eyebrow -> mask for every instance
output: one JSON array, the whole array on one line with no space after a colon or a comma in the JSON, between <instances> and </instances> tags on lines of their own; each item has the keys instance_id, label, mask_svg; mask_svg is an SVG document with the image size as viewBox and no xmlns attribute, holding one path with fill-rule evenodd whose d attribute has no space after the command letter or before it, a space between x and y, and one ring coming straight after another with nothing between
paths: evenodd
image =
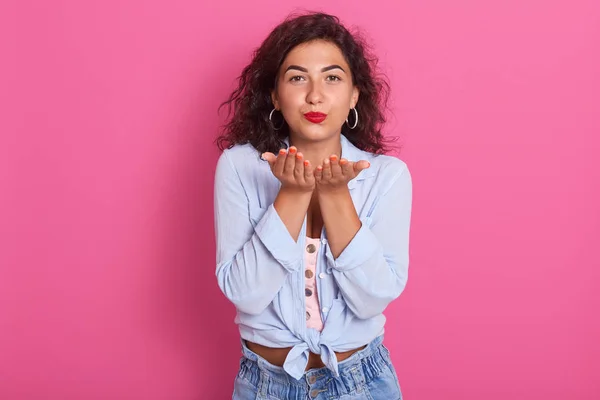
<instances>
[{"instance_id":1,"label":"eyebrow","mask_svg":"<svg viewBox=\"0 0 600 400\"><path fill-rule=\"evenodd\" d=\"M305 68L297 65L289 65L285 72L287 72L291 70L296 70L307 73L309 70ZM341 66L337 65L331 65L321 69L321 72L326 72L335 69L339 69L343 71L344 73L346 72Z\"/></svg>"}]
</instances>

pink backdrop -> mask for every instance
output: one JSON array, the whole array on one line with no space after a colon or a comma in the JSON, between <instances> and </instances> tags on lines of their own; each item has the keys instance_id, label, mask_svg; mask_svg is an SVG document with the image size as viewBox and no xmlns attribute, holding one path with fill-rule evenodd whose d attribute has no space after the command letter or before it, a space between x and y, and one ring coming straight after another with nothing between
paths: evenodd
<instances>
[{"instance_id":1,"label":"pink backdrop","mask_svg":"<svg viewBox=\"0 0 600 400\"><path fill-rule=\"evenodd\" d=\"M219 292L215 277L211 182L218 152L211 143L223 118L215 113L253 49L295 5L284 1L123 1L15 1L0 6L2 44L0 170L0 398L4 400L229 399L240 353L233 308ZM600 116L600 3L596 0L425 1L331 0L324 9L364 28L381 57L381 65L392 81L394 115L388 131L403 138L402 156L412 169L414 187L411 272L407 291L388 310L387 337L407 400L600 399L600 336L598 283L600 279ZM301 2L304 7L317 9L318 0Z\"/></svg>"}]
</instances>

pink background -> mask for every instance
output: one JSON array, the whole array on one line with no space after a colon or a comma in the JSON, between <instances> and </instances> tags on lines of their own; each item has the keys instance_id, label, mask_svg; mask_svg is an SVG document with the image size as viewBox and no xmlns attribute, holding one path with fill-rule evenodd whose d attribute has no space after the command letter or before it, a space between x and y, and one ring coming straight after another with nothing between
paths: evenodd
<instances>
[{"instance_id":1,"label":"pink background","mask_svg":"<svg viewBox=\"0 0 600 400\"><path fill-rule=\"evenodd\" d=\"M0 400L228 399L240 356L233 308L220 293L215 278L211 185L218 151L211 143L223 118L215 113L256 45L296 5L283 1L122 1L15 1L0 5L1 68L0 205ZM600 399L600 249L600 100L600 3L596 0L425 1L331 0L322 10L338 14L347 24L363 26L381 58L381 66L392 82L394 114L387 131L403 139L402 157L410 166L414 181L411 275L405 294L388 309L387 344L392 352L406 400ZM317 0L301 2L304 8L317 9Z\"/></svg>"}]
</instances>

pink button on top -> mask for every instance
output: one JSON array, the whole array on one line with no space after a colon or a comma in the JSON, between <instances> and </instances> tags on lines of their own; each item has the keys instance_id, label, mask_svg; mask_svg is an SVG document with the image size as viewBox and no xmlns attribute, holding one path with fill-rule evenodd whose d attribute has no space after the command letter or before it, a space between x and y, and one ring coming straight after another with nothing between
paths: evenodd
<instances>
[{"instance_id":1,"label":"pink button on top","mask_svg":"<svg viewBox=\"0 0 600 400\"><path fill-rule=\"evenodd\" d=\"M320 308L317 292L316 279L316 267L317 257L320 247L320 239L306 237L305 258L305 290L306 312L307 328L313 328L319 331L323 330L323 322L321 317Z\"/></svg>"}]
</instances>

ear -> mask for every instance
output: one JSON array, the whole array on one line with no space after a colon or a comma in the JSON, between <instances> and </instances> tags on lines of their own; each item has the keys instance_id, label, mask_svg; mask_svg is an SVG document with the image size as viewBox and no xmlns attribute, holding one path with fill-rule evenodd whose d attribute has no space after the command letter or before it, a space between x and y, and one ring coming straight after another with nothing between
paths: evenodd
<instances>
[{"instance_id":1,"label":"ear","mask_svg":"<svg viewBox=\"0 0 600 400\"><path fill-rule=\"evenodd\" d=\"M271 99L273 104L275 108L275 109L280 110L279 103L277 96L276 90L272 90L274 91L271 91Z\"/></svg>"},{"instance_id":2,"label":"ear","mask_svg":"<svg viewBox=\"0 0 600 400\"><path fill-rule=\"evenodd\" d=\"M353 108L355 107L358 101L360 92L359 93L359 89L355 86L354 85L352 91L351 102L350 107Z\"/></svg>"}]
</instances>

